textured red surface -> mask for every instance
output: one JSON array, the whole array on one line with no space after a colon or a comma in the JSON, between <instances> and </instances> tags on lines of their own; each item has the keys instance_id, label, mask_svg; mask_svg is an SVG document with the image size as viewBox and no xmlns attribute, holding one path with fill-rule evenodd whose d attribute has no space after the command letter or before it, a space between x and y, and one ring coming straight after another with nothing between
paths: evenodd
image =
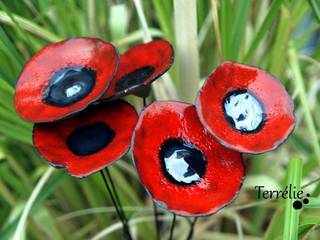
<instances>
[{"instance_id":1,"label":"textured red surface","mask_svg":"<svg viewBox=\"0 0 320 240\"><path fill-rule=\"evenodd\" d=\"M162 206L177 214L186 216L205 215L212 214L231 202L237 195L240 189L244 175L244 169L241 154L226 148L220 144L204 129L199 120L194 106L188 104L176 102L154 102L143 111L138 121L135 131L132 144L134 161L142 183L152 196L155 201ZM204 177L200 182L193 185L182 185L176 184L166 178L159 157L160 145L169 138L180 138L195 145L205 156L207 160L207 168Z\"/></svg>"},{"instance_id":2,"label":"textured red surface","mask_svg":"<svg viewBox=\"0 0 320 240\"><path fill-rule=\"evenodd\" d=\"M102 169L116 160L126 153L129 147L133 131L138 118L137 114L133 106L126 102L121 100L110 103L106 103L91 107L73 117L52 123L41 123L35 124L33 135L33 141L35 146L41 155L51 164L56 167L66 167L70 175L77 177L83 177ZM71 152L67 145L67 138L74 129L95 123L96 122L103 122L107 124L113 129L116 134L112 142L103 149L93 154L85 156L78 156Z\"/></svg>"},{"instance_id":3,"label":"textured red surface","mask_svg":"<svg viewBox=\"0 0 320 240\"><path fill-rule=\"evenodd\" d=\"M104 99L111 98L118 98L125 95L132 93L142 86L149 84L165 73L171 66L173 62L174 58L174 54L173 49L171 45L168 41L162 40L155 40L144 44L140 44L135 46L131 48L121 55L120 60L120 64L116 76L112 81L109 88L108 88L103 97ZM118 92L116 90L116 84L123 76L128 74L136 70L146 66L151 66L155 68L155 70L152 75L147 78L142 85L133 87L124 91Z\"/></svg>"},{"instance_id":4,"label":"textured red surface","mask_svg":"<svg viewBox=\"0 0 320 240\"><path fill-rule=\"evenodd\" d=\"M56 43L49 45L38 52L35 56L31 58L25 66L19 78L16 86L15 101L15 107L17 112L23 119L34 122L46 122L60 119L74 112L80 111L103 94L109 84L115 73L119 59L117 51L111 44L103 42L97 39L87 38L76 38ZM59 107L46 104L42 100L44 91L50 79L54 73L62 68L72 66L82 66L87 67L95 71L97 76L95 86L88 96L77 102L67 107Z\"/></svg>"},{"instance_id":5,"label":"textured red surface","mask_svg":"<svg viewBox=\"0 0 320 240\"><path fill-rule=\"evenodd\" d=\"M289 134L293 131L295 123L295 118L293 112L294 107L291 99L282 84L272 76L264 71L258 68L231 62L226 62L218 67L207 80L198 95L196 102L197 111L201 121L205 127L211 133L224 145L237 151L251 153L260 153L275 149L280 144L285 141ZM254 133L242 133L232 128L224 116L223 105L223 98L230 92L239 89L247 89L257 97L264 107L265 115L265 122L261 129Z\"/></svg>"}]
</instances>

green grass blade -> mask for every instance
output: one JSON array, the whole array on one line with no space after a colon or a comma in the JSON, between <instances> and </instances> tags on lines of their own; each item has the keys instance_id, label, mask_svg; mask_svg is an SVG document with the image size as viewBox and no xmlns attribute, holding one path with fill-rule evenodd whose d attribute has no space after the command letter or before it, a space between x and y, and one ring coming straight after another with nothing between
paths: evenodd
<instances>
[{"instance_id":1,"label":"green grass blade","mask_svg":"<svg viewBox=\"0 0 320 240\"><path fill-rule=\"evenodd\" d=\"M173 39L173 32L171 20L171 12L165 10L165 4L163 4L163 1L159 0L152 0L152 2L155 8L155 10L157 14L160 26L164 33L167 38L172 41Z\"/></svg>"},{"instance_id":2,"label":"green grass blade","mask_svg":"<svg viewBox=\"0 0 320 240\"><path fill-rule=\"evenodd\" d=\"M252 1L248 0L237 0L239 1L235 1L235 8L234 6L235 13L232 35L232 60L238 60L239 58L239 53L243 43L246 30L246 28L250 11L250 3L252 3Z\"/></svg>"},{"instance_id":3,"label":"green grass blade","mask_svg":"<svg viewBox=\"0 0 320 240\"><path fill-rule=\"evenodd\" d=\"M4 184L0 178L0 192L1 196L3 199L4 200L13 207L16 203L16 201L14 196L9 189L5 183Z\"/></svg>"},{"instance_id":4,"label":"green grass blade","mask_svg":"<svg viewBox=\"0 0 320 240\"><path fill-rule=\"evenodd\" d=\"M216 62L220 63L222 60L222 41L221 34L219 26L220 25L219 22L217 0L211 0L211 11L213 19L214 30L215 34L215 40L217 45L218 57L218 61Z\"/></svg>"},{"instance_id":5,"label":"green grass blade","mask_svg":"<svg viewBox=\"0 0 320 240\"><path fill-rule=\"evenodd\" d=\"M134 2L139 19L141 26L142 29L144 34L144 42L148 42L152 40L152 39L148 26L147 22L146 17L143 11L142 4L141 0L134 0Z\"/></svg>"},{"instance_id":6,"label":"green grass blade","mask_svg":"<svg viewBox=\"0 0 320 240\"><path fill-rule=\"evenodd\" d=\"M80 25L82 22L82 17L79 13L77 3L76 5L77 1L75 0L68 0L67 2L68 6L68 10L67 8L68 13L70 16L70 21L72 25L73 31L74 36L81 36L82 34L81 28Z\"/></svg>"},{"instance_id":7,"label":"green grass blade","mask_svg":"<svg viewBox=\"0 0 320 240\"><path fill-rule=\"evenodd\" d=\"M3 11L4 9L4 11L11 20L14 26L14 30L20 38L24 40L31 48L31 46L34 47L31 45L31 41L30 38L26 32L21 28L20 24L16 19L13 13L8 9L6 5L1 2L0 1L0 6Z\"/></svg>"},{"instance_id":8,"label":"green grass blade","mask_svg":"<svg viewBox=\"0 0 320 240\"><path fill-rule=\"evenodd\" d=\"M287 45L286 45L290 38L292 30L293 30L291 24L291 16L289 10L284 6L281 7L281 12L280 19L277 30L274 44L272 46L271 55L269 58L269 68L270 72L276 76L278 76L283 73L284 67L285 66L286 54L282 54L286 51Z\"/></svg>"},{"instance_id":9,"label":"green grass blade","mask_svg":"<svg viewBox=\"0 0 320 240\"><path fill-rule=\"evenodd\" d=\"M125 37L127 33L129 21L128 10L126 5L124 4L116 4L118 5L114 5L110 8L109 23L109 27L112 39L120 39Z\"/></svg>"},{"instance_id":10,"label":"green grass blade","mask_svg":"<svg viewBox=\"0 0 320 240\"><path fill-rule=\"evenodd\" d=\"M309 3L318 22L319 24L320 22L320 4L319 0L308 0Z\"/></svg>"},{"instance_id":11,"label":"green grass blade","mask_svg":"<svg viewBox=\"0 0 320 240\"><path fill-rule=\"evenodd\" d=\"M45 188L43 188L35 200L33 204L31 209L31 213L39 209L43 203L48 197L50 195L57 190L57 188L61 182L67 175L65 172L60 172L51 178L46 184ZM11 237L17 229L18 222L19 224L21 214L19 213L14 219L10 221L10 223L6 225L2 228L0 230L0 236L5 238L3 239L10 239L10 235ZM51 169L55 170L51 167L49 167L48 170L51 168ZM25 189L21 190L25 192Z\"/></svg>"},{"instance_id":12,"label":"green grass blade","mask_svg":"<svg viewBox=\"0 0 320 240\"><path fill-rule=\"evenodd\" d=\"M43 188L41 192L36 199L34 203L34 206L40 206L57 188L62 181L63 180L67 177L70 176L65 172L60 172L56 174L54 174L54 175L47 183L45 187L46 188Z\"/></svg>"},{"instance_id":13,"label":"green grass blade","mask_svg":"<svg viewBox=\"0 0 320 240\"><path fill-rule=\"evenodd\" d=\"M257 32L254 36L252 43L251 43L248 51L242 61L244 63L248 63L248 62L252 56L259 45L259 44L269 29L274 18L274 17L278 12L278 11L284 0L275 0L277 1L272 1L272 3L269 10L267 15L264 20L261 26Z\"/></svg>"},{"instance_id":14,"label":"green grass blade","mask_svg":"<svg viewBox=\"0 0 320 240\"><path fill-rule=\"evenodd\" d=\"M59 22L58 27L63 30L63 33L65 37L70 36L74 36L75 34L75 30L72 25L70 20L70 14L71 13L67 12L68 5L66 1L60 0L56 0L54 1L56 8L57 19Z\"/></svg>"},{"instance_id":15,"label":"green grass blade","mask_svg":"<svg viewBox=\"0 0 320 240\"><path fill-rule=\"evenodd\" d=\"M320 199L318 198L309 198L309 202L308 204L303 207L305 208L320 208Z\"/></svg>"},{"instance_id":16,"label":"green grass blade","mask_svg":"<svg viewBox=\"0 0 320 240\"><path fill-rule=\"evenodd\" d=\"M180 80L181 96L182 100L189 102L194 102L195 97L197 92L200 79L199 72L199 57L197 41L197 26L196 5L196 1L194 0L187 1L183 0L174 0L174 7L176 39L176 51L178 59L179 72Z\"/></svg>"},{"instance_id":17,"label":"green grass blade","mask_svg":"<svg viewBox=\"0 0 320 240\"><path fill-rule=\"evenodd\" d=\"M23 211L14 235L13 240L18 240L25 239L25 231L26 223L28 215L31 210L34 203L41 192L45 184L48 180L52 174L55 168L49 167L40 179L27 202L25 207Z\"/></svg>"},{"instance_id":18,"label":"green grass blade","mask_svg":"<svg viewBox=\"0 0 320 240\"><path fill-rule=\"evenodd\" d=\"M88 31L89 35L94 36L96 34L95 29L96 29L95 25L96 23L95 14L95 10L96 6L95 1L87 1L87 10L88 26Z\"/></svg>"},{"instance_id":19,"label":"green grass blade","mask_svg":"<svg viewBox=\"0 0 320 240\"><path fill-rule=\"evenodd\" d=\"M33 22L20 16L15 15L13 14L15 21L19 24L22 29L27 31L42 38L42 39L46 40L50 42L54 42L62 40L63 39L59 36L58 36L46 29L41 27ZM14 26L14 22L12 20L4 11L0 11L0 22L13 26Z\"/></svg>"},{"instance_id":20,"label":"green grass blade","mask_svg":"<svg viewBox=\"0 0 320 240\"><path fill-rule=\"evenodd\" d=\"M2 120L0 120L0 124L1 132L7 136L30 145L32 144L32 132L30 131L19 128L16 127L16 124L12 124Z\"/></svg>"},{"instance_id":21,"label":"green grass blade","mask_svg":"<svg viewBox=\"0 0 320 240\"><path fill-rule=\"evenodd\" d=\"M115 39L113 42L116 46L120 48L133 43L143 40L144 36L144 34L142 30L138 30L127 34L126 36L120 39ZM157 29L149 29L150 33L152 37L159 38L163 37L163 34Z\"/></svg>"},{"instance_id":22,"label":"green grass blade","mask_svg":"<svg viewBox=\"0 0 320 240\"><path fill-rule=\"evenodd\" d=\"M283 239L294 240L298 239L299 215L299 211L295 209L294 209L292 205L295 200L293 199L289 199L289 197L286 201L285 211L284 226ZM289 161L287 172L287 187L290 184L300 190L301 181L303 164L301 159L297 158L291 158Z\"/></svg>"},{"instance_id":23,"label":"green grass blade","mask_svg":"<svg viewBox=\"0 0 320 240\"><path fill-rule=\"evenodd\" d=\"M19 69L23 67L24 60L20 53L17 50L17 49L10 40L5 32L1 26L0 27L0 49L9 57L10 61L13 65L14 69L14 74L17 74ZM13 80L11 79L7 79L7 82L11 82ZM1 15L2 13L0 11L0 22L1 20ZM8 59L5 60L8 61Z\"/></svg>"},{"instance_id":24,"label":"green grass blade","mask_svg":"<svg viewBox=\"0 0 320 240\"><path fill-rule=\"evenodd\" d=\"M121 228L122 227L120 222L113 224L102 230L92 237L92 240L97 240L104 239L113 232L117 230L120 230ZM144 216L140 217L132 218L129 224L131 227L137 224L144 222L149 222L154 221L154 217L152 216ZM168 214L167 215L163 215L159 217L159 221L171 221L172 218L173 217ZM176 219L179 220L181 219Z\"/></svg>"},{"instance_id":25,"label":"green grass blade","mask_svg":"<svg viewBox=\"0 0 320 240\"><path fill-rule=\"evenodd\" d=\"M220 26L221 36L222 40L223 38L222 45L223 60L231 60L232 56L232 52L231 54L232 48L231 49L232 44L231 37L232 37L231 32L232 34L232 24L231 19L232 15L232 8L231 1L229 0L223 0L225 1L220 1L220 12L219 16L220 22L219 20Z\"/></svg>"},{"instance_id":26,"label":"green grass blade","mask_svg":"<svg viewBox=\"0 0 320 240\"><path fill-rule=\"evenodd\" d=\"M320 163L320 147L318 139L316 127L312 116L311 110L309 106L306 92L300 66L298 60L296 50L292 42L290 43L289 52L289 59L290 65L293 75L293 80L295 85L298 92L299 99L302 105L302 108L304 112L305 116L306 123L310 136L311 141L314 149L314 151L317 157L318 163Z\"/></svg>"}]
</instances>

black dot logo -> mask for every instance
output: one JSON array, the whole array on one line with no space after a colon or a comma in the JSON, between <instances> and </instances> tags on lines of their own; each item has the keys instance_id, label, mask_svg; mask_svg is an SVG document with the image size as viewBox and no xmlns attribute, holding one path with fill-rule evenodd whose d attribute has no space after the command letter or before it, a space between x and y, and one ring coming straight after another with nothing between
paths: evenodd
<instances>
[{"instance_id":1,"label":"black dot logo","mask_svg":"<svg viewBox=\"0 0 320 240\"><path fill-rule=\"evenodd\" d=\"M309 199L307 198L311 196L309 195L311 194L307 193L306 196L302 201L302 202L299 200L295 200L293 203L293 208L297 210L300 210L302 208L303 204L305 205L309 204Z\"/></svg>"},{"instance_id":2,"label":"black dot logo","mask_svg":"<svg viewBox=\"0 0 320 240\"><path fill-rule=\"evenodd\" d=\"M302 207L302 202L299 200L295 200L293 203L293 208L297 210L300 210Z\"/></svg>"}]
</instances>

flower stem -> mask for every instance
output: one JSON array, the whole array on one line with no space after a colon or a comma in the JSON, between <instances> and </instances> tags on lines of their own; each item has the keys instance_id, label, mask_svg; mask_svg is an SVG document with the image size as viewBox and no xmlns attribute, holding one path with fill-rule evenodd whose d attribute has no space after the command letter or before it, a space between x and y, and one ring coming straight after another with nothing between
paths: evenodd
<instances>
[{"instance_id":1,"label":"flower stem","mask_svg":"<svg viewBox=\"0 0 320 240\"><path fill-rule=\"evenodd\" d=\"M120 220L122 222L125 239L130 240L132 240L131 234L129 228L127 219L124 213L116 190L114 185L110 174L108 170L106 170L107 173L108 181L103 170L100 171L104 183L106 187L112 201L117 213ZM108 180L109 180L110 184L109 186ZM110 186L111 184L111 188Z\"/></svg>"},{"instance_id":2,"label":"flower stem","mask_svg":"<svg viewBox=\"0 0 320 240\"><path fill-rule=\"evenodd\" d=\"M172 240L173 239L173 235L176 221L176 214L173 214L172 222L170 231L169 240Z\"/></svg>"},{"instance_id":3,"label":"flower stem","mask_svg":"<svg viewBox=\"0 0 320 240\"><path fill-rule=\"evenodd\" d=\"M195 216L193 220L190 224L190 229L189 233L187 237L187 240L192 240L193 236L194 230L195 225L198 218L196 217Z\"/></svg>"},{"instance_id":4,"label":"flower stem","mask_svg":"<svg viewBox=\"0 0 320 240\"><path fill-rule=\"evenodd\" d=\"M155 203L156 202L153 202L154 216L155 225L156 231L156 240L160 240L160 227L159 222L160 224L158 217L159 214L158 213L157 207Z\"/></svg>"}]
</instances>

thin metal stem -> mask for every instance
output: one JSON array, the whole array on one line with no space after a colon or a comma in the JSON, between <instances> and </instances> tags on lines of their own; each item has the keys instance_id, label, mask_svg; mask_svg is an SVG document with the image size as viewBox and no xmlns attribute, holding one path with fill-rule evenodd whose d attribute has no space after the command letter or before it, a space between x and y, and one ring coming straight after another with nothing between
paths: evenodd
<instances>
[{"instance_id":1,"label":"thin metal stem","mask_svg":"<svg viewBox=\"0 0 320 240\"><path fill-rule=\"evenodd\" d=\"M158 217L159 216L156 204L153 202L154 217L156 232L156 240L160 240L160 227L159 222L160 224Z\"/></svg>"},{"instance_id":2,"label":"thin metal stem","mask_svg":"<svg viewBox=\"0 0 320 240\"><path fill-rule=\"evenodd\" d=\"M175 226L176 220L176 214L173 214L172 222L170 231L169 240L172 240L173 238L173 234Z\"/></svg>"},{"instance_id":3,"label":"thin metal stem","mask_svg":"<svg viewBox=\"0 0 320 240\"><path fill-rule=\"evenodd\" d=\"M122 206L119 196L117 191L113 180L111 176L110 172L108 168L106 168L104 169L107 175L107 177L110 183L112 191L113 191L114 197L117 203L119 211L122 216L122 218L125 223L125 227L127 228L127 231L129 234L131 238L130 232L130 228L128 224L128 220Z\"/></svg>"},{"instance_id":4,"label":"thin metal stem","mask_svg":"<svg viewBox=\"0 0 320 240\"><path fill-rule=\"evenodd\" d=\"M105 175L103 171L103 170L100 171L103 181L104 182L111 199L118 215L118 216L122 223L123 227L124 235L125 235L125 239L129 240L133 240L132 239L127 222L123 217L122 213L120 212L119 208L112 191L107 180Z\"/></svg>"},{"instance_id":5,"label":"thin metal stem","mask_svg":"<svg viewBox=\"0 0 320 240\"><path fill-rule=\"evenodd\" d=\"M146 97L143 97L143 106L145 107L147 105L146 102Z\"/></svg>"},{"instance_id":6,"label":"thin metal stem","mask_svg":"<svg viewBox=\"0 0 320 240\"><path fill-rule=\"evenodd\" d=\"M187 237L187 240L192 240L193 236L194 230L195 225L198 218L199 217L194 217L193 221L190 223L190 229L189 233Z\"/></svg>"},{"instance_id":7,"label":"thin metal stem","mask_svg":"<svg viewBox=\"0 0 320 240\"><path fill-rule=\"evenodd\" d=\"M105 171L109 180L112 190L114 194L115 199L117 203L119 210L122 215L122 217L127 224L128 221L124 211L121 203L120 200L119 196L115 187L114 182L111 176L110 172L108 168L106 168Z\"/></svg>"}]
</instances>

